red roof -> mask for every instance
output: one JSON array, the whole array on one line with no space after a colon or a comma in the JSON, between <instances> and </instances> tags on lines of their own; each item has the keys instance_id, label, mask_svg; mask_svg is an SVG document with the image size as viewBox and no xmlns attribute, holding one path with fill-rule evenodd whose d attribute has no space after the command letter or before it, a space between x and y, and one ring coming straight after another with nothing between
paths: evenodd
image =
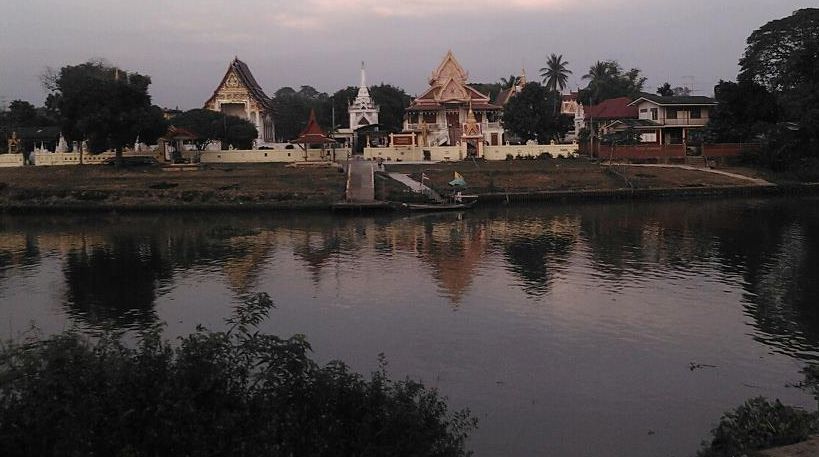
<instances>
[{"instance_id":1,"label":"red roof","mask_svg":"<svg viewBox=\"0 0 819 457\"><path fill-rule=\"evenodd\" d=\"M310 144L331 143L336 141L326 136L326 135L317 122L314 110L311 109L307 125L305 129L300 133L299 137L292 141L292 143L305 143Z\"/></svg>"},{"instance_id":2,"label":"red roof","mask_svg":"<svg viewBox=\"0 0 819 457\"><path fill-rule=\"evenodd\" d=\"M638 118L638 110L636 106L629 106L631 99L627 97L622 97L607 100L584 109L586 119L590 118L603 120L610 119L619 119Z\"/></svg>"}]
</instances>

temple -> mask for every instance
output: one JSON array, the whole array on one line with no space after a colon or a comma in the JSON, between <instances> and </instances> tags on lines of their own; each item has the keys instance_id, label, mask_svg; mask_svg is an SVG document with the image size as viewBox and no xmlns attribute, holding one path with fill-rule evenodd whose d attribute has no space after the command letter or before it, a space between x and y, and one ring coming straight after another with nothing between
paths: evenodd
<instances>
[{"instance_id":1,"label":"temple","mask_svg":"<svg viewBox=\"0 0 819 457\"><path fill-rule=\"evenodd\" d=\"M362 61L360 82L356 98L350 104L348 109L350 130L354 131L360 128L378 124L379 120L379 110L373 101L366 84L365 64Z\"/></svg>"},{"instance_id":2,"label":"temple","mask_svg":"<svg viewBox=\"0 0 819 457\"><path fill-rule=\"evenodd\" d=\"M225 75L211 97L204 104L205 109L221 112L228 115L236 116L251 122L256 126L258 133L256 144L271 143L275 142L275 131L273 117L274 108L272 100L266 95L253 76L248 65L235 57L228 67Z\"/></svg>"},{"instance_id":3,"label":"temple","mask_svg":"<svg viewBox=\"0 0 819 457\"><path fill-rule=\"evenodd\" d=\"M450 50L429 79L429 89L412 101L405 113L404 132L415 134L417 139L414 143L422 146L454 146L465 142L467 155L481 157L484 145L502 145L504 132L499 120L502 107L491 103L489 96L482 93L468 84L468 74L458 62Z\"/></svg>"}]
</instances>

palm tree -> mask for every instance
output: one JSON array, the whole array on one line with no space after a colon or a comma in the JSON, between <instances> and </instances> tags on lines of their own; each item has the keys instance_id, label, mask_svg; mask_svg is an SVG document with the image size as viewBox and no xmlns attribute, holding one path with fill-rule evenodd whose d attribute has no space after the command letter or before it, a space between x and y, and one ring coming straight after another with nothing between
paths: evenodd
<instances>
[{"instance_id":1,"label":"palm tree","mask_svg":"<svg viewBox=\"0 0 819 457\"><path fill-rule=\"evenodd\" d=\"M513 74L510 74L509 78L505 78L501 77L499 82L501 86L502 89L506 89L514 87L517 83L518 77Z\"/></svg>"},{"instance_id":2,"label":"palm tree","mask_svg":"<svg viewBox=\"0 0 819 457\"><path fill-rule=\"evenodd\" d=\"M540 69L540 73L544 84L549 91L561 91L567 86L568 76L573 72L567 68L569 61L564 61L562 55L551 54L547 60L546 66Z\"/></svg>"},{"instance_id":3,"label":"palm tree","mask_svg":"<svg viewBox=\"0 0 819 457\"><path fill-rule=\"evenodd\" d=\"M582 79L589 80L586 91L589 98L588 102L590 105L597 101L599 102L601 92L603 88L613 76L619 73L619 63L612 61L598 61L591 66L588 73L582 76Z\"/></svg>"},{"instance_id":4,"label":"palm tree","mask_svg":"<svg viewBox=\"0 0 819 457\"><path fill-rule=\"evenodd\" d=\"M544 84L551 93L562 91L567 86L568 75L573 72L567 68L569 61L564 61L562 55L557 55L552 53L547 60L546 66L540 69L540 73ZM558 98L556 95L554 103L554 112L557 113Z\"/></svg>"}]
</instances>

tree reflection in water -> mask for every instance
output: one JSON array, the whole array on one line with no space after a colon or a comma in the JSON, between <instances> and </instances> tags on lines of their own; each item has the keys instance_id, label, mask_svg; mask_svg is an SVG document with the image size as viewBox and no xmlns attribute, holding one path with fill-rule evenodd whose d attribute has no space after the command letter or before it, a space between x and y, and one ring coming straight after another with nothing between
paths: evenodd
<instances>
[{"instance_id":1,"label":"tree reflection in water","mask_svg":"<svg viewBox=\"0 0 819 457\"><path fill-rule=\"evenodd\" d=\"M171 279L172 265L161 253L156 239L137 239L129 237L115 237L106 245L91 246L87 249L74 249L68 252L64 266L69 313L93 327L134 328L143 328L155 322L157 316L153 308L158 282Z\"/></svg>"}]
</instances>

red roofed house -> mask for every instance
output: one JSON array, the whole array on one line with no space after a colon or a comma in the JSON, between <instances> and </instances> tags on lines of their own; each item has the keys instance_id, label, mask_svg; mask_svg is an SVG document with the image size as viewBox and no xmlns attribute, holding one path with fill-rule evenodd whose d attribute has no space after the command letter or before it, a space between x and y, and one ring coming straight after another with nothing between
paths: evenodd
<instances>
[{"instance_id":1,"label":"red roofed house","mask_svg":"<svg viewBox=\"0 0 819 457\"><path fill-rule=\"evenodd\" d=\"M272 100L266 95L253 76L247 64L235 58L229 65L225 75L211 97L205 103L204 108L248 120L255 125L258 131L257 143L271 143L275 141L275 131L273 119L273 113L274 109Z\"/></svg>"},{"instance_id":2,"label":"red roofed house","mask_svg":"<svg viewBox=\"0 0 819 457\"><path fill-rule=\"evenodd\" d=\"M467 84L468 74L449 51L429 79L429 88L421 95L414 99L405 112L404 132L414 134L418 140L414 143L423 146L454 146L460 143L466 144L467 156L481 157L484 143L492 145L500 145L503 141L504 130L499 121L502 107L490 102L490 97Z\"/></svg>"}]
</instances>

